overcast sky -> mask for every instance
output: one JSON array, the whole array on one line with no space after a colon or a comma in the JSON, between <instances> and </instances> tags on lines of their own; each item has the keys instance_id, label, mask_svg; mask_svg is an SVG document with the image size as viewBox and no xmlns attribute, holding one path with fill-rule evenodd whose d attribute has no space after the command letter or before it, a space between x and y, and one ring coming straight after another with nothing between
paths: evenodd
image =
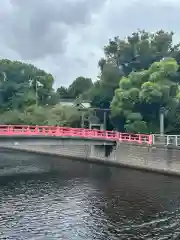
<instances>
[{"instance_id":1,"label":"overcast sky","mask_svg":"<svg viewBox=\"0 0 180 240\"><path fill-rule=\"evenodd\" d=\"M179 17L180 9L180 0L106 0L0 0L0 57L15 60L21 60L30 62L39 67L53 74L55 81L55 86L66 85L70 84L75 78L82 75L88 77L92 77L94 81L98 75L97 62L103 55L103 46L108 43L108 39L117 35L123 38L138 29L145 29L149 31L155 31L160 29L173 30L176 34L176 38L179 39L180 33Z\"/></svg>"}]
</instances>

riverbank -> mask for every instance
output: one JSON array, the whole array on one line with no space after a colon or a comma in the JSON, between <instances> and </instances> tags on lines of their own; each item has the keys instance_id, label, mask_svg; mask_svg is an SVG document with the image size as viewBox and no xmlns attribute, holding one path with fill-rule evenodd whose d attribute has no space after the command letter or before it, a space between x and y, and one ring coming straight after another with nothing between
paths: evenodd
<instances>
[{"instance_id":1,"label":"riverbank","mask_svg":"<svg viewBox=\"0 0 180 240\"><path fill-rule=\"evenodd\" d=\"M69 146L35 146L31 145L30 148L28 146L24 146L0 147L1 150L7 150L13 153L13 151L20 152L35 154L38 154L46 156L53 156L61 158L70 159L76 161L84 161L92 163L126 168L130 168L148 172L153 172L170 175L180 176L180 151L179 147L171 146L150 146L134 144L127 144L119 143L109 156L105 158L103 149L98 148L94 148L92 153L92 146L88 145L76 146L75 145ZM55 168L57 166L51 166Z\"/></svg>"}]
</instances>

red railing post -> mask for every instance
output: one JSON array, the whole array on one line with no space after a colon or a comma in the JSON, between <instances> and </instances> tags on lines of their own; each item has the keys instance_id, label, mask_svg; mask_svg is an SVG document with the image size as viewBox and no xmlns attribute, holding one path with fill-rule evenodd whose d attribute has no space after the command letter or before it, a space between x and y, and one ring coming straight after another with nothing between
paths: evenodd
<instances>
[{"instance_id":1,"label":"red railing post","mask_svg":"<svg viewBox=\"0 0 180 240\"><path fill-rule=\"evenodd\" d=\"M120 141L122 141L122 134L117 132L116 134L117 134L119 142Z\"/></svg>"},{"instance_id":2,"label":"red railing post","mask_svg":"<svg viewBox=\"0 0 180 240\"><path fill-rule=\"evenodd\" d=\"M37 125L36 126L34 130L34 134L37 135L39 134L39 129Z\"/></svg>"},{"instance_id":3,"label":"red railing post","mask_svg":"<svg viewBox=\"0 0 180 240\"><path fill-rule=\"evenodd\" d=\"M128 142L131 142L132 141L131 136L131 134L127 134L129 135L128 138Z\"/></svg>"},{"instance_id":4,"label":"red railing post","mask_svg":"<svg viewBox=\"0 0 180 240\"><path fill-rule=\"evenodd\" d=\"M55 135L58 136L59 136L60 132L60 129L58 125L56 128Z\"/></svg>"},{"instance_id":5,"label":"red railing post","mask_svg":"<svg viewBox=\"0 0 180 240\"><path fill-rule=\"evenodd\" d=\"M148 137L148 144L151 145L152 145L153 141L153 137L151 133Z\"/></svg>"},{"instance_id":6,"label":"red railing post","mask_svg":"<svg viewBox=\"0 0 180 240\"><path fill-rule=\"evenodd\" d=\"M26 129L26 134L29 135L31 134L30 127L28 125Z\"/></svg>"},{"instance_id":7,"label":"red railing post","mask_svg":"<svg viewBox=\"0 0 180 240\"><path fill-rule=\"evenodd\" d=\"M48 131L48 135L51 136L52 136L52 130L49 126Z\"/></svg>"},{"instance_id":8,"label":"red railing post","mask_svg":"<svg viewBox=\"0 0 180 240\"><path fill-rule=\"evenodd\" d=\"M141 144L142 144L142 138L141 134L138 134L138 143Z\"/></svg>"},{"instance_id":9,"label":"red railing post","mask_svg":"<svg viewBox=\"0 0 180 240\"><path fill-rule=\"evenodd\" d=\"M7 131L8 136L9 135L13 135L13 128L14 127L8 126Z\"/></svg>"}]
</instances>

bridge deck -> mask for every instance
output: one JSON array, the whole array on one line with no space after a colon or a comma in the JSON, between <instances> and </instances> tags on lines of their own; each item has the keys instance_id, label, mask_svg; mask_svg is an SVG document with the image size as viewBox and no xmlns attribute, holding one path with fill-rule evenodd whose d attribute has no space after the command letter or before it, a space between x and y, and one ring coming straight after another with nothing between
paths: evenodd
<instances>
[{"instance_id":1,"label":"bridge deck","mask_svg":"<svg viewBox=\"0 0 180 240\"><path fill-rule=\"evenodd\" d=\"M152 144L152 135L140 134L136 134L122 133L114 131L107 131L94 129L72 128L53 126L37 126L17 125L1 125L0 128L0 136L21 136L32 137L39 136L51 136L65 138L74 138L89 139L93 139L107 141L119 141L136 143L141 144Z\"/></svg>"}]
</instances>

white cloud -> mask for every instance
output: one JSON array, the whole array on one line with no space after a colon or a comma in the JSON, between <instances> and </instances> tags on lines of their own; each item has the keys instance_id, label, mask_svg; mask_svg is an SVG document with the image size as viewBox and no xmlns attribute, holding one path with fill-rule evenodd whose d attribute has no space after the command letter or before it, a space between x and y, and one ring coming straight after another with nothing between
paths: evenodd
<instances>
[{"instance_id":1,"label":"white cloud","mask_svg":"<svg viewBox=\"0 0 180 240\"><path fill-rule=\"evenodd\" d=\"M155 2L147 0L131 0L127 1L123 0L50 0L1 0L0 5L0 56L3 58L17 59L30 62L52 73L56 79L55 86L67 85L78 76L83 75L95 79L98 73L97 64L98 60L103 54L103 46L108 43L108 39L118 35L123 38L138 29L145 29L151 31L155 31L159 29L172 30L176 32L177 39L180 33L178 21L180 9L180 4L179 0L156 0Z\"/></svg>"}]
</instances>

